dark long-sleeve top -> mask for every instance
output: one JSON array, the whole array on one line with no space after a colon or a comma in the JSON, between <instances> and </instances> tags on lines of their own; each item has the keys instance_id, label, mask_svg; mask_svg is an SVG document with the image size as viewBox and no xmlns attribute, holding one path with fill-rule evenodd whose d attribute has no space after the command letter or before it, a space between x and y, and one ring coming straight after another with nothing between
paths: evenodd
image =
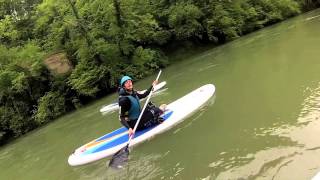
<instances>
[{"instance_id":1,"label":"dark long-sleeve top","mask_svg":"<svg viewBox=\"0 0 320 180\"><path fill-rule=\"evenodd\" d=\"M128 122L130 119L128 117L128 113L131 107L131 103L130 99L126 96L132 95L131 96L135 97L136 94L139 99L140 99L144 98L148 96L152 89L152 85L149 89L142 94L141 94L134 90L130 94L126 91L124 89L120 89L119 92L119 99L118 103L120 108L119 109L119 119L122 125L123 125L129 129L130 127L130 125L128 123Z\"/></svg>"}]
</instances>

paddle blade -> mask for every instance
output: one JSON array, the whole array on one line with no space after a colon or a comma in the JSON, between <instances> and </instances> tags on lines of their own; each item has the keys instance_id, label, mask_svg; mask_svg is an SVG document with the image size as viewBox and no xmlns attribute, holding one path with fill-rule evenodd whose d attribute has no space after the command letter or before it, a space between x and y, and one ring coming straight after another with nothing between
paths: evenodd
<instances>
[{"instance_id":1,"label":"paddle blade","mask_svg":"<svg viewBox=\"0 0 320 180\"><path fill-rule=\"evenodd\" d=\"M114 154L109 163L109 167L115 168L118 169L122 168L128 161L129 153L129 144L126 145L126 146L122 148L117 152Z\"/></svg>"}]
</instances>

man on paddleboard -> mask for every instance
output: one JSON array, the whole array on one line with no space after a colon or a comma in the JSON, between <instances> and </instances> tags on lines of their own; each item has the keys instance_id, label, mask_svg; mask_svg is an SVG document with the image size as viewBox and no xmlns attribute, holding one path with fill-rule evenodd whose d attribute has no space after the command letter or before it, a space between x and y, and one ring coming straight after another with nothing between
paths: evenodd
<instances>
[{"instance_id":1,"label":"man on paddleboard","mask_svg":"<svg viewBox=\"0 0 320 180\"><path fill-rule=\"evenodd\" d=\"M142 94L141 94L133 89L133 85L132 78L128 76L122 76L120 83L120 87L118 92L119 94L119 120L121 121L122 125L129 129L129 136L133 135L133 129L136 123L141 112L140 99L144 98L148 96L152 89L157 83L157 81L154 81L151 87L146 91ZM159 108L154 105L150 102L149 102L147 107L144 112L138 125L137 130L141 130L148 127L158 124L162 122L160 116L164 112L166 105L164 104L159 107Z\"/></svg>"}]
</instances>

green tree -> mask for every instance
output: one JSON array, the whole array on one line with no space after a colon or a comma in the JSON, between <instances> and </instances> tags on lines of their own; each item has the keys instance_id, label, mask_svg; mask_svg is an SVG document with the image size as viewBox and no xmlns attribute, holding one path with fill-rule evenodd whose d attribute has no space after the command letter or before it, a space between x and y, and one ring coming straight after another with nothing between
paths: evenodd
<instances>
[{"instance_id":1,"label":"green tree","mask_svg":"<svg viewBox=\"0 0 320 180\"><path fill-rule=\"evenodd\" d=\"M83 61L82 62L78 64L73 72L69 78L68 84L71 86L81 94L89 96L93 96L100 90L98 85L98 81L104 77L106 73L105 69L94 64L89 62Z\"/></svg>"},{"instance_id":2,"label":"green tree","mask_svg":"<svg viewBox=\"0 0 320 180\"><path fill-rule=\"evenodd\" d=\"M39 103L38 108L35 115L35 121L40 124L43 124L48 122L55 118L56 118L65 113L65 100L63 96L58 92L47 92L44 96L39 99Z\"/></svg>"},{"instance_id":3,"label":"green tree","mask_svg":"<svg viewBox=\"0 0 320 180\"><path fill-rule=\"evenodd\" d=\"M200 22L199 23L200 18L204 15L200 9L196 6L190 3L178 3L172 6L171 6L169 11L170 11L168 19L168 24L170 28L171 28L178 40L182 40L187 39L193 37L200 37L202 33L203 28Z\"/></svg>"},{"instance_id":4,"label":"green tree","mask_svg":"<svg viewBox=\"0 0 320 180\"><path fill-rule=\"evenodd\" d=\"M23 0L25 1L17 0L10 0L12 1L4 0L0 0L0 41L1 43L11 47L21 45L26 41L33 37L32 31L34 23L32 18L34 10L34 8L37 4L41 2L40 0Z\"/></svg>"}]
</instances>

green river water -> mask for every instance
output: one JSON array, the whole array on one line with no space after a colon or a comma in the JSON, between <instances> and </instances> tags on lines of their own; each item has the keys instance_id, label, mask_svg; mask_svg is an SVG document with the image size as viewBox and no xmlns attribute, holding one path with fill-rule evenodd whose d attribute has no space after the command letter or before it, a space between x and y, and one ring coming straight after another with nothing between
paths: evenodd
<instances>
[{"instance_id":1,"label":"green river water","mask_svg":"<svg viewBox=\"0 0 320 180\"><path fill-rule=\"evenodd\" d=\"M156 104L169 103L206 83L213 83L216 87L216 94L207 105L180 124L168 131L132 149L128 166L125 170L117 171L106 168L107 158L87 165L72 167L67 164L68 156L79 146L121 126L116 112L103 115L99 112L101 106L111 103L117 99L116 94L111 95L77 111L69 114L5 146L0 149L0 180L27 180L120 179L188 179L281 179L296 180L311 179L320 169L320 10L316 10L245 36L225 45L198 53L163 70L160 81L167 81L167 90L152 99ZM148 88L156 74L134 84L137 89Z\"/></svg>"}]
</instances>

